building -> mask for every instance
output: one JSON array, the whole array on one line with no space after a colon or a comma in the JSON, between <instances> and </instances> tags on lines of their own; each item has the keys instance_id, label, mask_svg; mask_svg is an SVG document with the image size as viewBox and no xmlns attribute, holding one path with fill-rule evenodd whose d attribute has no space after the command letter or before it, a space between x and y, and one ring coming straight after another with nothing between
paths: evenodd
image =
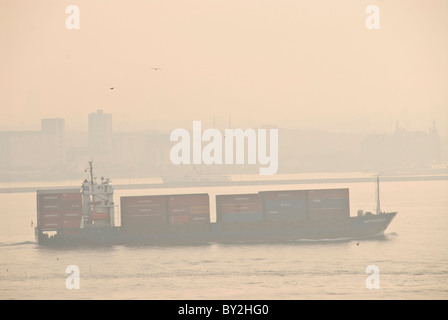
<instances>
[{"instance_id":1,"label":"building","mask_svg":"<svg viewBox=\"0 0 448 320\"><path fill-rule=\"evenodd\" d=\"M112 155L113 140L112 129L112 114L107 114L103 113L103 110L97 110L97 112L89 114L88 119L88 135L89 139L88 142L89 150L92 156L109 157Z\"/></svg>"},{"instance_id":2,"label":"building","mask_svg":"<svg viewBox=\"0 0 448 320\"><path fill-rule=\"evenodd\" d=\"M51 138L52 148L48 151L52 153L50 157L52 166L63 166L66 162L66 154L65 123L65 119L55 118L50 119L41 119L41 130L43 134Z\"/></svg>"},{"instance_id":3,"label":"building","mask_svg":"<svg viewBox=\"0 0 448 320\"><path fill-rule=\"evenodd\" d=\"M16 131L0 132L0 174L10 173L14 173L26 175L47 172L57 172L64 168L66 160L65 129L65 119L53 118L55 119L42 119L41 124L41 131Z\"/></svg>"}]
</instances>

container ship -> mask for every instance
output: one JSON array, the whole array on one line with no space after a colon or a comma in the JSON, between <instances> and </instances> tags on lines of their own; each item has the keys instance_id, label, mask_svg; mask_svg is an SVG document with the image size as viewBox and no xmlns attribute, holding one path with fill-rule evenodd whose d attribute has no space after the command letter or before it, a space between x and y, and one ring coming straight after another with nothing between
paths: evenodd
<instances>
[{"instance_id":1,"label":"container ship","mask_svg":"<svg viewBox=\"0 0 448 320\"><path fill-rule=\"evenodd\" d=\"M211 221L210 198L208 193L159 195L122 196L118 205L113 201L114 188L109 179L94 179L93 174L92 162L89 162L90 179L85 179L80 188L57 190L37 190L37 221L35 233L37 243L42 246L99 245L153 244L158 245L188 245L214 243L257 242L269 242L307 240L326 240L359 239L382 235L398 212L384 212L380 211L379 188L379 178L377 178L377 204L375 213L358 210L357 216L350 216L349 188L333 189L264 191L248 194L232 194L216 195L216 221Z\"/></svg>"}]
</instances>

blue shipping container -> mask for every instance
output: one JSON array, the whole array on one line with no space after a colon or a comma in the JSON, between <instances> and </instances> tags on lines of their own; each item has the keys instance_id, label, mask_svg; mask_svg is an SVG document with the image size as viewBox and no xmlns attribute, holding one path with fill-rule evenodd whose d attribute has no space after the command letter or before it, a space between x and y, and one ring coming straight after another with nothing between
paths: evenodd
<instances>
[{"instance_id":1,"label":"blue shipping container","mask_svg":"<svg viewBox=\"0 0 448 320\"><path fill-rule=\"evenodd\" d=\"M281 212L285 211L286 212L292 210L298 210L305 209L306 207L306 202L307 201L303 200L293 199L295 200L266 200L264 201L264 205L265 211L277 211Z\"/></svg>"},{"instance_id":2,"label":"blue shipping container","mask_svg":"<svg viewBox=\"0 0 448 320\"><path fill-rule=\"evenodd\" d=\"M289 220L295 220L306 219L307 217L307 213L305 209L295 209L293 210L289 209L291 210L287 210L279 211L277 210L265 211L265 220L268 221Z\"/></svg>"}]
</instances>

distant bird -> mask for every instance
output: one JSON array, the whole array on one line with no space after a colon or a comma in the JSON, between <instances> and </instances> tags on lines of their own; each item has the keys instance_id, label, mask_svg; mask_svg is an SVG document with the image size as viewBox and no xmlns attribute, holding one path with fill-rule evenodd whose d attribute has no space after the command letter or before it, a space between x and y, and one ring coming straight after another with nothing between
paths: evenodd
<instances>
[{"instance_id":1,"label":"distant bird","mask_svg":"<svg viewBox=\"0 0 448 320\"><path fill-rule=\"evenodd\" d=\"M109 90L114 90L114 87L110 87L112 88L109 88Z\"/></svg>"},{"instance_id":2,"label":"distant bird","mask_svg":"<svg viewBox=\"0 0 448 320\"><path fill-rule=\"evenodd\" d=\"M359 246L359 242L357 242L356 245Z\"/></svg>"},{"instance_id":3,"label":"distant bird","mask_svg":"<svg viewBox=\"0 0 448 320\"><path fill-rule=\"evenodd\" d=\"M151 69L157 71L162 69L158 67L152 67Z\"/></svg>"}]
</instances>

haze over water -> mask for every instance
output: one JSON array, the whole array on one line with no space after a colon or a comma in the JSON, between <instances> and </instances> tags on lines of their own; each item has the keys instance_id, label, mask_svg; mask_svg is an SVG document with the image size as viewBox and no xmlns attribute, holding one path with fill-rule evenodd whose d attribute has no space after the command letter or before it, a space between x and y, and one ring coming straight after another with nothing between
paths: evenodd
<instances>
[{"instance_id":1,"label":"haze over water","mask_svg":"<svg viewBox=\"0 0 448 320\"><path fill-rule=\"evenodd\" d=\"M420 182L385 182L381 184L383 210L398 211L398 215L386 231L385 236L378 239L355 241L318 242L302 241L291 243L222 245L213 243L201 246L117 246L98 248L54 249L39 247L35 244L30 222L36 219L35 193L0 194L0 298L7 299L293 299L448 299L448 240L446 230L448 223L448 181L424 181ZM288 189L346 187L350 188L351 216L359 209L374 210L374 183L331 184L286 186ZM275 189L285 189L285 186L252 186L248 187L224 187L206 188L212 198L217 194ZM77 265L80 270L80 290L68 290L64 285L68 276L65 272L68 265ZM365 283L368 276L365 269L371 265L378 266L380 273L380 289L367 289ZM116 190L115 198L126 195L136 195L184 192L188 190L158 190ZM187 192L205 192L204 188L196 188Z\"/></svg>"},{"instance_id":2,"label":"haze over water","mask_svg":"<svg viewBox=\"0 0 448 320\"><path fill-rule=\"evenodd\" d=\"M395 175L439 175L443 181L382 182L381 187L382 210L399 211L383 237L359 241L301 241L288 243L223 245L214 243L198 246L115 246L98 248L54 249L40 247L35 243L36 193L0 193L0 299L448 299L448 180L448 2L444 0L413 1L351 0L332 1L262 0L161 0L75 0L0 0L0 189L60 186L80 187L87 161L94 159L96 174L109 176L114 184L159 183L167 172L179 178L190 169L169 162L169 132L178 128L191 129L192 121L202 121L204 128L280 128L279 175L257 179L306 179L309 174L323 178L380 174ZM182 193L209 193L214 222L214 195L286 189L350 188L351 216L359 209L374 211L375 189L373 182L342 183L192 188L116 189L115 203L121 196ZM205 168L232 175L233 180L245 180L253 168L218 166ZM80 290L66 289L66 268L71 264L80 268ZM367 267L376 266L379 271L380 289L366 289ZM79 10L79 28L67 28L68 8L75 4ZM369 29L366 25L371 4L379 9L378 29ZM101 130L90 136L90 114L100 115Z\"/></svg>"}]
</instances>

